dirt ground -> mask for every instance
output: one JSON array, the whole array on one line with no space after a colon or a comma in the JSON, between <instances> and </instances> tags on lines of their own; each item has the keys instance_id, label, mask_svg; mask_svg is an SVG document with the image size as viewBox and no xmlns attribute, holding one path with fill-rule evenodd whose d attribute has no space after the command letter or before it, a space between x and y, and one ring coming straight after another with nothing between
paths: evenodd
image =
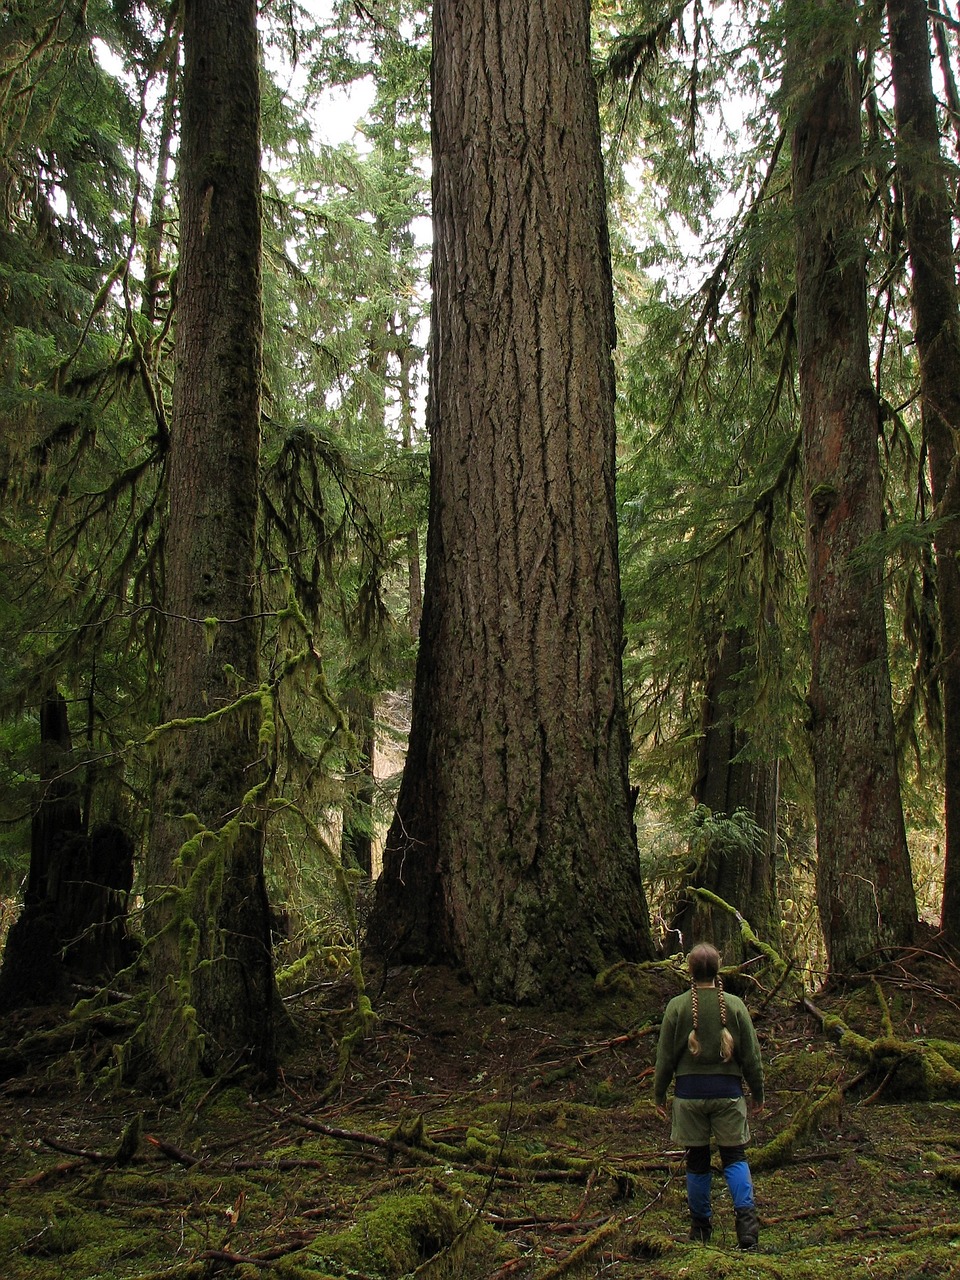
<instances>
[{"instance_id":1,"label":"dirt ground","mask_svg":"<svg viewBox=\"0 0 960 1280\"><path fill-rule=\"evenodd\" d=\"M357 993L346 978L321 978L286 999L299 1033L276 1091L253 1097L240 1083L209 1082L179 1106L118 1083L115 1052L125 1033L113 1014L65 1031L63 1009L8 1019L0 1032L0 1277L4 1280L185 1277L502 1280L586 1277L657 1280L677 1277L880 1278L960 1275L960 971L929 951L906 954L859 987L807 997L786 983L772 1000L760 985L746 988L765 1054L769 1102L753 1126L752 1158L762 1234L758 1253L739 1253L723 1179L714 1181L715 1233L709 1246L688 1243L682 1158L651 1105L656 1019L681 980L670 968L625 969L577 1015L485 1006L449 970L403 969L366 974L378 1026L343 1064L342 1046L353 1021Z\"/></svg>"}]
</instances>

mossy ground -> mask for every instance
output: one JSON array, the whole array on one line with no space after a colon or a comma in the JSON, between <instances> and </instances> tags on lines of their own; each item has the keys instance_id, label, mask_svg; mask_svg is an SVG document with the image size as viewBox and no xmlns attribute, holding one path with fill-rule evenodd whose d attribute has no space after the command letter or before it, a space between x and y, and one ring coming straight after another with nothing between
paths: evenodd
<instances>
[{"instance_id":1,"label":"mossy ground","mask_svg":"<svg viewBox=\"0 0 960 1280\"><path fill-rule=\"evenodd\" d=\"M281 1088L255 1099L238 1087L201 1091L182 1108L97 1079L97 1069L111 1057L109 1041L88 1036L72 1053L40 1061L0 1085L0 1276L5 1280L67 1280L234 1277L496 1280L596 1276L651 1280L709 1277L814 1280L960 1275L960 1095L914 1101L889 1066L858 1063L789 992L757 1018L769 1079L768 1109L753 1123L755 1153L786 1130L809 1103L840 1087L842 1100L755 1178L762 1233L759 1253L739 1254L723 1180L715 1181L716 1230L709 1247L687 1243L683 1166L651 1104L652 1025L677 982L659 969L630 975L577 1015L485 1006L447 970L392 970L376 1004L380 1026L354 1056L341 1089L329 1096L351 998L348 984L329 984L290 1004L300 1027L300 1049L285 1062ZM867 1039L960 1041L960 972L946 960L915 955L880 974L880 984L815 996L816 1006ZM39 1014L4 1026L7 1047L38 1028ZM130 1122L139 1119L140 1140L130 1159ZM51 1026L64 1012L45 1013Z\"/></svg>"}]
</instances>

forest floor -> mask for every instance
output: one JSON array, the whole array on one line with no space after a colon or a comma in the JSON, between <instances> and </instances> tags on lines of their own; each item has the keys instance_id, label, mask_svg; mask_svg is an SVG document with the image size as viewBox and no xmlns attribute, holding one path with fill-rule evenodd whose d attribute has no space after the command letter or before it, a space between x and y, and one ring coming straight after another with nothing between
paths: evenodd
<instances>
[{"instance_id":1,"label":"forest floor","mask_svg":"<svg viewBox=\"0 0 960 1280\"><path fill-rule=\"evenodd\" d=\"M687 1242L682 1153L670 1149L668 1129L653 1110L651 1089L656 1020L681 978L666 967L621 970L615 983L576 1015L484 1005L448 970L400 969L367 975L378 1021L333 1087L356 995L344 979L321 983L287 1002L298 1026L298 1047L286 1057L280 1086L268 1095L251 1096L239 1086L209 1086L177 1108L107 1078L118 1030L103 1019L63 1046L63 1010L7 1019L0 1033L0 1280L221 1277L493 1280L609 1277L615 1280L720 1277L798 1280L960 1276L960 1073L960 970L928 951L903 956L860 987L814 995L812 1011L786 983L773 1001L747 989L765 1054L769 1095L750 1146L762 1232L759 1252L739 1253L723 1179L715 1178L713 1242L707 1246ZM837 1015L847 1027L832 1026L817 1014Z\"/></svg>"}]
</instances>

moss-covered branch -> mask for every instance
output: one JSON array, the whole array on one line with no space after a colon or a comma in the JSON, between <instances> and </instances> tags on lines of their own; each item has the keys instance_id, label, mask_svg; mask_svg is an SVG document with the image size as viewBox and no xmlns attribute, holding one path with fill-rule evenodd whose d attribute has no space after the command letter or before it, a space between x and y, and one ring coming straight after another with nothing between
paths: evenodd
<instances>
[{"instance_id":1,"label":"moss-covered branch","mask_svg":"<svg viewBox=\"0 0 960 1280\"><path fill-rule=\"evenodd\" d=\"M789 964L774 948L760 939L754 932L749 923L736 908L711 891L704 888L691 887L688 892L700 900L734 916L739 925L741 937L744 943L770 961L778 978L788 970Z\"/></svg>"},{"instance_id":2,"label":"moss-covered branch","mask_svg":"<svg viewBox=\"0 0 960 1280\"><path fill-rule=\"evenodd\" d=\"M787 1160L801 1140L822 1123L838 1114L843 1102L843 1090L838 1086L834 1086L817 1098L802 1105L788 1126L768 1142L751 1153L750 1164L756 1171L769 1170L780 1166Z\"/></svg>"},{"instance_id":3,"label":"moss-covered branch","mask_svg":"<svg viewBox=\"0 0 960 1280\"><path fill-rule=\"evenodd\" d=\"M881 1013L885 1032L874 1040L855 1032L838 1016L824 1013L806 999L803 1006L820 1022L824 1032L832 1038L846 1057L864 1067L869 1075L883 1079L885 1097L912 1100L960 1099L960 1045L955 1042L921 1038L906 1040L894 1035L888 1009L881 996Z\"/></svg>"}]
</instances>

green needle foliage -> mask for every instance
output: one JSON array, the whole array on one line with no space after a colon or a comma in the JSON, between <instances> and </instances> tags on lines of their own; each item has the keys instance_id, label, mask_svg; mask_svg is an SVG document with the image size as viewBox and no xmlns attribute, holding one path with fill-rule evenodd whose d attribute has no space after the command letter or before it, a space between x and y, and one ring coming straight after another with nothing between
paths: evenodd
<instances>
[{"instance_id":1,"label":"green needle foliage","mask_svg":"<svg viewBox=\"0 0 960 1280\"><path fill-rule=\"evenodd\" d=\"M176 291L177 217L174 172L179 34L175 9L15 5L0 48L0 90L8 107L0 127L4 217L0 227L0 459L0 568L6 652L0 674L0 714L6 747L0 801L23 872L38 746L31 716L48 689L66 691L89 803L84 821L109 816L141 832L150 763L139 747L157 718L156 677L163 641L162 551ZM398 8L391 30L376 35L378 65L387 73L367 125L369 148L315 146L310 123L320 88L370 74L367 35L353 12L333 31L318 31L299 6L269 6L262 22L266 337L260 544L264 654L269 674L290 671L278 693L278 776L321 831L349 800L342 779L351 776L357 747L340 702L355 684L374 694L403 682L410 667L408 550L425 516L425 461L416 428L426 308L426 252L411 227L425 212L423 16L411 26ZM286 897L297 841L277 819L275 886ZM307 632L315 656L309 675L288 660ZM103 69L107 48L124 69L116 75Z\"/></svg>"},{"instance_id":2,"label":"green needle foliage","mask_svg":"<svg viewBox=\"0 0 960 1280\"><path fill-rule=\"evenodd\" d=\"M781 849L799 866L805 864L811 805L805 698L808 674L802 472L798 446L789 144L781 123L782 21L781 8L746 4L717 11L693 2L670 7L642 4L598 5L596 19L605 118L611 141L611 197L622 219L614 242L620 292L620 472L621 546L628 646L623 659L634 712L635 772L656 847L663 848L663 814L673 813L674 845L682 862L699 839L689 809L704 735L704 697L718 645L731 630L743 630L752 643L725 710L741 736L741 759L780 760ZM864 157L862 180L870 199L869 275L874 376L881 397L886 526L879 542L866 550L886 566L891 664L907 813L919 845L939 822L940 709L936 670L938 643L931 542L935 530L916 405L917 381L886 56L878 20L863 15ZM811 29L825 21L822 6L810 10Z\"/></svg>"}]
</instances>

